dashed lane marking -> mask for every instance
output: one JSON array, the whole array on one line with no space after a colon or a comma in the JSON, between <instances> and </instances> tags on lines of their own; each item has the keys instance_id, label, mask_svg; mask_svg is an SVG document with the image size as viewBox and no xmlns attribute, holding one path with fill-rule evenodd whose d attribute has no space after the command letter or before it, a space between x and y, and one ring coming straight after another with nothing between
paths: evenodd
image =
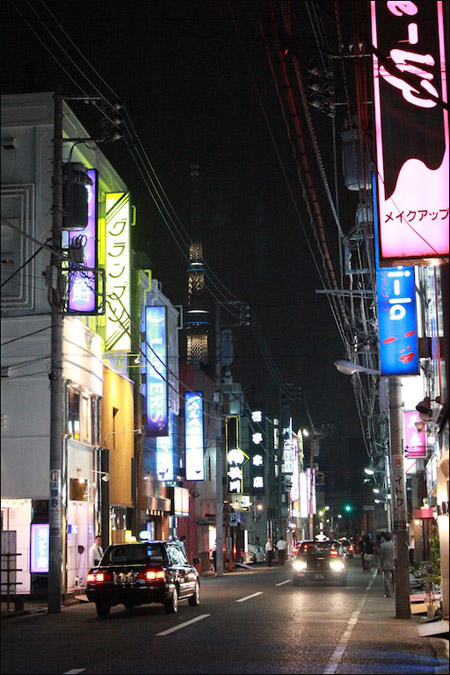
<instances>
[{"instance_id":1,"label":"dashed lane marking","mask_svg":"<svg viewBox=\"0 0 450 675\"><path fill-rule=\"evenodd\" d=\"M166 630L156 634L156 636L164 636L197 622L210 616L212 615L208 614L202 614L195 618Z\"/></svg>"},{"instance_id":2,"label":"dashed lane marking","mask_svg":"<svg viewBox=\"0 0 450 675\"><path fill-rule=\"evenodd\" d=\"M76 675L85 671L86 669L84 668L82 669L72 669L68 671L64 671L66 672L62 674L64 675Z\"/></svg>"},{"instance_id":3,"label":"dashed lane marking","mask_svg":"<svg viewBox=\"0 0 450 675\"><path fill-rule=\"evenodd\" d=\"M235 601L238 602L243 602L250 599L260 595L264 592L260 591L262 592L257 592L251 595L243 597Z\"/></svg>"},{"instance_id":4,"label":"dashed lane marking","mask_svg":"<svg viewBox=\"0 0 450 675\"><path fill-rule=\"evenodd\" d=\"M363 607L366 601L368 593L376 577L377 572L375 570L371 579L362 598L348 620L347 625L340 639L323 672L323 675L331 675L335 673L349 641L354 627L357 622Z\"/></svg>"},{"instance_id":5,"label":"dashed lane marking","mask_svg":"<svg viewBox=\"0 0 450 675\"><path fill-rule=\"evenodd\" d=\"M280 586L291 582L291 580L289 579L284 581L283 581L276 584L274 585L276 586Z\"/></svg>"}]
</instances>

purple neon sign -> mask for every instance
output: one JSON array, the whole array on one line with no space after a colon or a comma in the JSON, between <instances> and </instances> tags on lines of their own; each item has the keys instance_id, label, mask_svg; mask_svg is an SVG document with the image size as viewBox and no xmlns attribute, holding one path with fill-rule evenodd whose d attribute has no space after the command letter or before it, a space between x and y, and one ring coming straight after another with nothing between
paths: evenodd
<instances>
[{"instance_id":1,"label":"purple neon sign","mask_svg":"<svg viewBox=\"0 0 450 675\"><path fill-rule=\"evenodd\" d=\"M69 278L68 313L86 314L97 313L97 282L95 272L79 270L69 265ZM88 193L88 224L84 230L75 232L69 232L69 243L74 237L81 236L85 237L84 248L84 266L91 268L97 268L97 208L98 200L97 196L98 186L97 171L93 169L88 169L87 174L92 181L92 185L87 185L86 189Z\"/></svg>"},{"instance_id":2,"label":"purple neon sign","mask_svg":"<svg viewBox=\"0 0 450 675\"><path fill-rule=\"evenodd\" d=\"M169 432L168 425L168 386L167 355L167 311L165 306L147 306L145 315L146 319L146 349L147 361L146 365L147 395L146 407L147 415L147 428L149 436L167 436Z\"/></svg>"}]
</instances>

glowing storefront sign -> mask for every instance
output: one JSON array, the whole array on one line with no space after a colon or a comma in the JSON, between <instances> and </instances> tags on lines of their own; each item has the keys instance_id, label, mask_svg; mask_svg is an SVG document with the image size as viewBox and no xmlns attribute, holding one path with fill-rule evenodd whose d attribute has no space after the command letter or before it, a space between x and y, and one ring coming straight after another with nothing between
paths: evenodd
<instances>
[{"instance_id":1,"label":"glowing storefront sign","mask_svg":"<svg viewBox=\"0 0 450 675\"><path fill-rule=\"evenodd\" d=\"M149 436L168 436L168 405L167 364L167 310L165 306L147 306L145 314L146 338L146 364L147 396L146 400L147 428Z\"/></svg>"},{"instance_id":2,"label":"glowing storefront sign","mask_svg":"<svg viewBox=\"0 0 450 675\"><path fill-rule=\"evenodd\" d=\"M204 446L203 423L203 394L200 392L195 393L187 392L185 396L185 474L186 480L205 480L204 463Z\"/></svg>"},{"instance_id":3,"label":"glowing storefront sign","mask_svg":"<svg viewBox=\"0 0 450 675\"><path fill-rule=\"evenodd\" d=\"M247 457L239 447L239 418L236 416L229 416L225 418L225 440L227 463L227 477L228 493L239 494L243 494L243 465Z\"/></svg>"},{"instance_id":4,"label":"glowing storefront sign","mask_svg":"<svg viewBox=\"0 0 450 675\"><path fill-rule=\"evenodd\" d=\"M31 524L31 573L47 573L49 570L49 524Z\"/></svg>"},{"instance_id":5,"label":"glowing storefront sign","mask_svg":"<svg viewBox=\"0 0 450 675\"><path fill-rule=\"evenodd\" d=\"M168 432L168 436L158 436L156 440L156 467L158 481L174 481L173 458L173 423L172 416L169 412Z\"/></svg>"},{"instance_id":6,"label":"glowing storefront sign","mask_svg":"<svg viewBox=\"0 0 450 675\"><path fill-rule=\"evenodd\" d=\"M377 274L379 335L380 369L382 375L416 375L419 371L419 364L414 271L414 267L398 267L396 268L378 268Z\"/></svg>"},{"instance_id":7,"label":"glowing storefront sign","mask_svg":"<svg viewBox=\"0 0 450 675\"><path fill-rule=\"evenodd\" d=\"M426 2L383 2L371 0L374 83L374 98L377 150L380 244L380 258L391 261L447 255L449 251L449 152L448 112L438 101L447 101L443 14L443 3L430 0Z\"/></svg>"},{"instance_id":8,"label":"glowing storefront sign","mask_svg":"<svg viewBox=\"0 0 450 675\"><path fill-rule=\"evenodd\" d=\"M404 416L405 453L405 457L410 458L426 458L426 437L425 424L421 421L420 414L416 411L405 411Z\"/></svg>"},{"instance_id":9,"label":"glowing storefront sign","mask_svg":"<svg viewBox=\"0 0 450 675\"><path fill-rule=\"evenodd\" d=\"M69 267L68 313L85 314L97 313L98 308L98 286L96 273L89 271L79 270ZM98 187L97 171L93 169L88 169L87 174L93 185L85 185L88 196L88 223L85 229L81 231L69 231L68 238L70 243L76 237L83 237L84 253L84 266L88 268L97 268L97 221Z\"/></svg>"},{"instance_id":10,"label":"glowing storefront sign","mask_svg":"<svg viewBox=\"0 0 450 675\"><path fill-rule=\"evenodd\" d=\"M130 322L130 208L128 193L106 193L106 295L107 299L106 318L106 336L105 345L107 351L131 351L131 341L129 332Z\"/></svg>"}]
</instances>

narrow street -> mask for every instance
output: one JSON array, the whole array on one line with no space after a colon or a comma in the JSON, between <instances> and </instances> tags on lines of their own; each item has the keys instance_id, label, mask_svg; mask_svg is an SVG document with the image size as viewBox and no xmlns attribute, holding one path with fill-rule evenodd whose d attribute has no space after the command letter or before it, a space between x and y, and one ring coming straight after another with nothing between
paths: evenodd
<instances>
[{"instance_id":1,"label":"narrow street","mask_svg":"<svg viewBox=\"0 0 450 675\"><path fill-rule=\"evenodd\" d=\"M407 621L395 619L394 600L383 598L382 578L373 571L364 575L357 558L349 561L348 587L317 585L296 588L292 585L289 562L283 567L244 569L216 578L203 578L201 605L195 608L180 602L178 614L170 616L157 604L126 611L122 606L115 607L107 620L98 620L94 605L83 603L63 608L61 614L53 615L43 613L2 621L2 673L96 673L405 673L448 673L448 663L445 658L445 639L419 637L417 617Z\"/></svg>"}]
</instances>

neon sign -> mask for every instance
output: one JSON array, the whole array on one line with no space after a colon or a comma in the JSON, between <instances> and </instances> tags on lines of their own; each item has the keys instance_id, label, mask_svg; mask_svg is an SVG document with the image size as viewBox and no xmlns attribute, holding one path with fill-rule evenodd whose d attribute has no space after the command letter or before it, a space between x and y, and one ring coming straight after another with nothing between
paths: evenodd
<instances>
[{"instance_id":1,"label":"neon sign","mask_svg":"<svg viewBox=\"0 0 450 675\"><path fill-rule=\"evenodd\" d=\"M378 307L379 339L380 370L382 375L416 375L419 371L419 361L416 310L414 267L399 267L395 268L378 268L377 273Z\"/></svg>"},{"instance_id":2,"label":"neon sign","mask_svg":"<svg viewBox=\"0 0 450 675\"><path fill-rule=\"evenodd\" d=\"M169 412L168 431L168 436L159 436L156 440L156 471L158 480L163 481L174 481L173 458L173 423L172 416Z\"/></svg>"},{"instance_id":3,"label":"neon sign","mask_svg":"<svg viewBox=\"0 0 450 675\"><path fill-rule=\"evenodd\" d=\"M96 274L91 271L78 269L69 265L68 313L85 314L96 313L98 308L98 287ZM88 196L88 223L85 229L81 231L69 231L68 236L70 242L76 237L83 236L84 252L84 258L83 265L88 268L97 268L97 221L98 187L97 171L93 169L88 169L87 174L92 181L91 185L85 185Z\"/></svg>"},{"instance_id":4,"label":"neon sign","mask_svg":"<svg viewBox=\"0 0 450 675\"><path fill-rule=\"evenodd\" d=\"M106 198L106 286L107 305L106 312L106 332L105 345L107 351L131 351L131 340L129 332L130 322L130 211L129 193L107 193Z\"/></svg>"},{"instance_id":5,"label":"neon sign","mask_svg":"<svg viewBox=\"0 0 450 675\"><path fill-rule=\"evenodd\" d=\"M47 573L49 570L49 524L31 524L31 573Z\"/></svg>"},{"instance_id":6,"label":"neon sign","mask_svg":"<svg viewBox=\"0 0 450 675\"><path fill-rule=\"evenodd\" d=\"M203 394L200 392L195 393L187 392L185 396L185 474L186 480L205 480L204 463L204 447L203 424Z\"/></svg>"},{"instance_id":7,"label":"neon sign","mask_svg":"<svg viewBox=\"0 0 450 675\"><path fill-rule=\"evenodd\" d=\"M168 378L167 371L167 311L165 306L148 306L145 313L146 339L146 369L147 391L146 409L147 415L147 428L149 436L168 436L168 387L167 382Z\"/></svg>"},{"instance_id":8,"label":"neon sign","mask_svg":"<svg viewBox=\"0 0 450 675\"><path fill-rule=\"evenodd\" d=\"M380 245L380 258L385 261L400 261L442 256L449 254L449 154L448 112L438 101L447 101L443 14L442 2L382 2L371 0L374 83L374 98L377 151Z\"/></svg>"},{"instance_id":9,"label":"neon sign","mask_svg":"<svg viewBox=\"0 0 450 675\"><path fill-rule=\"evenodd\" d=\"M405 450L405 458L426 458L426 432L424 423L421 421L420 414L416 411L404 411L404 418Z\"/></svg>"}]
</instances>

